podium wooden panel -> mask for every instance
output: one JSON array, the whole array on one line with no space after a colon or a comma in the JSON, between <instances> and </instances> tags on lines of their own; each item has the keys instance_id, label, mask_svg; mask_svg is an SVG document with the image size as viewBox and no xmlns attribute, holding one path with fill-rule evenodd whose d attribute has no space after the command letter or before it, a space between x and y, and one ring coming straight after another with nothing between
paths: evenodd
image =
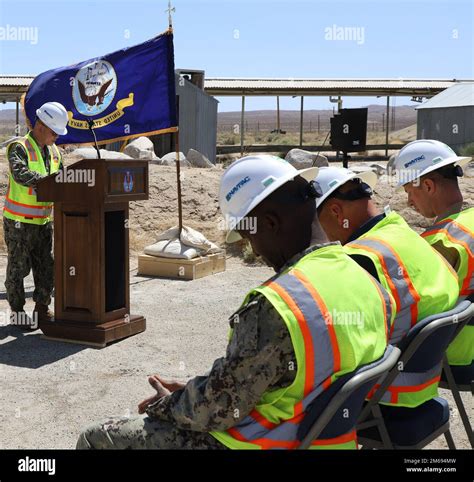
<instances>
[{"instance_id":1,"label":"podium wooden panel","mask_svg":"<svg viewBox=\"0 0 474 482\"><path fill-rule=\"evenodd\" d=\"M55 309L55 321L39 323L46 338L103 346L110 342L136 334L146 329L146 321L143 316L130 314L129 282L129 234L128 230L129 202L148 199L148 162L140 160L119 160L94 159L78 161L63 171L47 177L37 183L37 200L54 202Z\"/></svg>"}]
</instances>

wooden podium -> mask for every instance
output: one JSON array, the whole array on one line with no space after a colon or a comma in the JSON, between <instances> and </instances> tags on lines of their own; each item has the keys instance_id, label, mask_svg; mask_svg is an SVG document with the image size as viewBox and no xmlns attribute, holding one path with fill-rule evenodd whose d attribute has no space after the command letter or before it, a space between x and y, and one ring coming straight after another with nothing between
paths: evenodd
<instances>
[{"instance_id":1,"label":"wooden podium","mask_svg":"<svg viewBox=\"0 0 474 482\"><path fill-rule=\"evenodd\" d=\"M54 201L55 308L55 321L39 323L46 338L104 347L111 342L146 330L146 321L144 317L130 314L129 280L129 201L148 199L148 162L140 160L120 160L93 159L79 161L63 170L39 181L36 188L38 201Z\"/></svg>"}]
</instances>

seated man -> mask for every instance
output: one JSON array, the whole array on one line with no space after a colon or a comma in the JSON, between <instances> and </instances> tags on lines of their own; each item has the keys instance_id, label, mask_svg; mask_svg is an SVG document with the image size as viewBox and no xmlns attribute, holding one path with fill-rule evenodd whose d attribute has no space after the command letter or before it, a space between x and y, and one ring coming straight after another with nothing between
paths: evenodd
<instances>
[{"instance_id":1,"label":"seated man","mask_svg":"<svg viewBox=\"0 0 474 482\"><path fill-rule=\"evenodd\" d=\"M468 164L471 158L457 156L449 146L436 140L417 140L406 145L395 158L393 167L399 180L398 185L403 187L408 195L408 204L425 217L436 218L433 225L422 234L423 238L445 257L456 271L459 279L460 300L468 298L474 301L474 207L463 205L463 196L460 190L457 178L463 175L462 167ZM447 351L447 357L450 365L458 367L472 366L474 359L474 320L471 321L450 345Z\"/></svg>"},{"instance_id":2,"label":"seated man","mask_svg":"<svg viewBox=\"0 0 474 482\"><path fill-rule=\"evenodd\" d=\"M390 332L390 344L397 344L417 322L433 314L449 310L455 305L459 293L457 277L448 263L415 232L411 229L400 215L388 209L383 213L379 212L371 198L377 179L376 173L366 172L358 175L348 169L333 167L320 168L316 181L320 184L323 194L317 201L318 216L322 226L332 241L339 240L344 246L344 251L381 282L384 287L392 294L396 302L396 316ZM411 375L405 372L403 382L400 377L391 388L391 396L387 393L383 401L395 405L414 407L436 396L441 370L440 366L423 374Z\"/></svg>"},{"instance_id":3,"label":"seated man","mask_svg":"<svg viewBox=\"0 0 474 482\"><path fill-rule=\"evenodd\" d=\"M305 409L340 376L381 358L385 352L394 305L393 299L379 284L344 253L339 243L329 243L315 216L315 198L318 194L317 187L309 181L315 178L317 167L298 171L284 160L271 156L241 158L226 170L222 178L219 197L221 210L231 230L226 241L233 242L243 237L249 240L255 253L276 271L276 275L249 293L240 308L231 318L231 335L225 356L216 360L208 374L190 379L186 385L163 382L157 375L149 379L157 394L140 404L139 412L147 415L129 419L111 419L86 429L79 438L77 448L228 448L289 449L298 446L297 432ZM320 439L313 443L314 448L356 448L356 433L353 429L329 439ZM340 315L352 315L362 322L354 323Z\"/></svg>"}]
</instances>

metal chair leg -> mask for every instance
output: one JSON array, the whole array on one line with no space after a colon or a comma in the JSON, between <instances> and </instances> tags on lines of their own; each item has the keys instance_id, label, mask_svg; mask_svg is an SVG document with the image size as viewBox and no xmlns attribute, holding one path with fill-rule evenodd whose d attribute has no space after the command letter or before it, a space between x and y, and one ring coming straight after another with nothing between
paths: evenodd
<instances>
[{"instance_id":1,"label":"metal chair leg","mask_svg":"<svg viewBox=\"0 0 474 482\"><path fill-rule=\"evenodd\" d=\"M469 441L472 449L474 446L474 439L472 427L461 397L448 362L446 356L445 356L443 360L443 369L445 373L449 389L451 390L454 399L460 415L463 424Z\"/></svg>"},{"instance_id":2,"label":"metal chair leg","mask_svg":"<svg viewBox=\"0 0 474 482\"><path fill-rule=\"evenodd\" d=\"M381 412L380 406L377 404L372 407L373 415L377 422L377 427L379 431L383 445L383 449L394 449L393 444L388 433L383 416Z\"/></svg>"},{"instance_id":3,"label":"metal chair leg","mask_svg":"<svg viewBox=\"0 0 474 482\"><path fill-rule=\"evenodd\" d=\"M446 441L450 450L456 450L456 447L450 431L451 430L447 430L444 434Z\"/></svg>"}]
</instances>

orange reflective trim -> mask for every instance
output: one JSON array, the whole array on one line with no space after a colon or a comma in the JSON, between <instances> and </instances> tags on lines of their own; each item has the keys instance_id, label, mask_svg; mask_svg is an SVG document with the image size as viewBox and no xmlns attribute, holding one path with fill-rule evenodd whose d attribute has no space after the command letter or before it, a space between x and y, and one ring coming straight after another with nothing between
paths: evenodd
<instances>
[{"instance_id":1,"label":"orange reflective trim","mask_svg":"<svg viewBox=\"0 0 474 482\"><path fill-rule=\"evenodd\" d=\"M395 257L399 265L402 269L402 274L404 279L407 284L410 293L414 299L415 303L411 305L410 309L411 313L411 328L416 324L418 317L418 304L421 298L419 294L413 284L409 276L404 264L396 251L385 241L377 237L369 237L368 239L372 239L382 244L389 250L390 250Z\"/></svg>"},{"instance_id":2,"label":"orange reflective trim","mask_svg":"<svg viewBox=\"0 0 474 482\"><path fill-rule=\"evenodd\" d=\"M16 205L34 209L42 209L40 210L47 209L53 207L53 204L44 205L44 206L31 205L18 202L13 200L7 195L7 197L8 201Z\"/></svg>"},{"instance_id":3,"label":"orange reflective trim","mask_svg":"<svg viewBox=\"0 0 474 482\"><path fill-rule=\"evenodd\" d=\"M418 385L396 386L391 386L387 388L387 392L391 393L391 398L390 403L398 403L398 398L400 393L408 393L417 392L422 390L435 383L439 382L441 377L440 375L433 378L428 381ZM369 394L368 399L372 397L374 392L380 387L380 384L376 384Z\"/></svg>"},{"instance_id":4,"label":"orange reflective trim","mask_svg":"<svg viewBox=\"0 0 474 482\"><path fill-rule=\"evenodd\" d=\"M383 272L391 291L396 303L396 308L397 314L401 309L401 302L399 294L397 289L393 283L388 271L384 258L382 254L376 250L366 246L351 242L350 246L369 251L377 256L380 262ZM395 325L393 322L390 331L389 338L392 336Z\"/></svg>"},{"instance_id":5,"label":"orange reflective trim","mask_svg":"<svg viewBox=\"0 0 474 482\"><path fill-rule=\"evenodd\" d=\"M303 336L305 351L305 373L304 392L304 396L306 396L313 390L314 372L313 360L314 358L314 348L312 344L310 332L305 317L291 296L276 282L270 282L267 286L278 294L288 306L294 315L297 321Z\"/></svg>"},{"instance_id":6,"label":"orange reflective trim","mask_svg":"<svg viewBox=\"0 0 474 482\"><path fill-rule=\"evenodd\" d=\"M279 448L290 449L296 449L302 442L298 440L292 441L286 441L276 440L265 438L261 438L250 442L259 446L263 449L275 449ZM340 444L347 443L353 441L357 443L357 437L356 430L355 430L343 435L328 439L320 439L314 440L311 444L311 446L324 446Z\"/></svg>"},{"instance_id":7,"label":"orange reflective trim","mask_svg":"<svg viewBox=\"0 0 474 482\"><path fill-rule=\"evenodd\" d=\"M353 441L357 443L357 434L355 428L354 430L346 434L336 437L329 439L317 439L310 444L313 446L323 446L327 445L347 443Z\"/></svg>"},{"instance_id":8,"label":"orange reflective trim","mask_svg":"<svg viewBox=\"0 0 474 482\"><path fill-rule=\"evenodd\" d=\"M430 232L429 235L432 235L440 233L444 234L449 240L455 244L461 245L467 251L468 255L468 262L467 273L462 286L460 290L460 295L468 295L474 292L474 290L470 290L469 287L471 278L474 276L474 255L469 246L466 242L459 239L452 235L450 232L443 228L444 229L435 230ZM458 227L471 236L473 236L473 233L471 233L462 227L457 223L452 222Z\"/></svg>"},{"instance_id":9,"label":"orange reflective trim","mask_svg":"<svg viewBox=\"0 0 474 482\"><path fill-rule=\"evenodd\" d=\"M19 213L11 210L4 206L3 209L8 212L14 215L19 216L26 218L42 218L42 219L50 217L49 215L27 215L27 216L23 213Z\"/></svg>"},{"instance_id":10,"label":"orange reflective trim","mask_svg":"<svg viewBox=\"0 0 474 482\"><path fill-rule=\"evenodd\" d=\"M341 363L341 357L336 334L333 323L332 317L328 310L326 305L321 297L308 278L298 269L294 269L289 273L296 277L301 282L311 295L318 306L322 314L329 332L330 339L333 352L333 370L335 374L340 371Z\"/></svg>"},{"instance_id":11,"label":"orange reflective trim","mask_svg":"<svg viewBox=\"0 0 474 482\"><path fill-rule=\"evenodd\" d=\"M380 298L381 298L385 323L384 321L386 341L387 339L388 341L388 324L392 321L387 319L387 311L386 302L381 291L380 287L376 281L373 277L369 275L368 277L375 287L378 293ZM391 333L392 331L392 326L391 328ZM390 297L389 300L391 302Z\"/></svg>"},{"instance_id":12,"label":"orange reflective trim","mask_svg":"<svg viewBox=\"0 0 474 482\"><path fill-rule=\"evenodd\" d=\"M233 428L229 428L227 431L229 434L230 435L237 440L243 442L251 442L244 437L242 435L236 428L232 427Z\"/></svg>"},{"instance_id":13,"label":"orange reflective trim","mask_svg":"<svg viewBox=\"0 0 474 482\"><path fill-rule=\"evenodd\" d=\"M253 409L249 415L251 417L257 422L261 425L270 430L271 430L278 426L278 424L272 423L255 409Z\"/></svg>"}]
</instances>

